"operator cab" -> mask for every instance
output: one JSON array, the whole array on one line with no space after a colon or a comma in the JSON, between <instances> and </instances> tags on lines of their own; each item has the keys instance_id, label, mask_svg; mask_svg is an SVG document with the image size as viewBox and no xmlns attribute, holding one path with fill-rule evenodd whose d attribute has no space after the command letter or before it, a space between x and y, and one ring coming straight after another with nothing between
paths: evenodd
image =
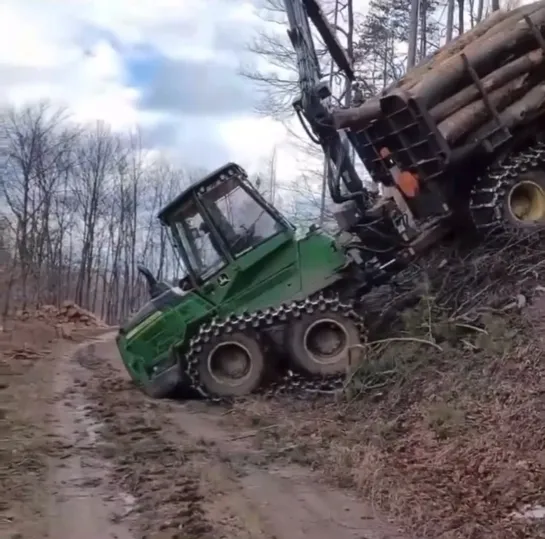
<instances>
[{"instance_id":1,"label":"operator cab","mask_svg":"<svg viewBox=\"0 0 545 539\"><path fill-rule=\"evenodd\" d=\"M240 256L278 235L285 234L293 235L294 228L274 207L267 203L250 182L244 169L233 163L229 163L192 185L164 208L158 215L160 222L169 228L174 246L179 253L193 281L197 284L204 282Z\"/></svg>"}]
</instances>

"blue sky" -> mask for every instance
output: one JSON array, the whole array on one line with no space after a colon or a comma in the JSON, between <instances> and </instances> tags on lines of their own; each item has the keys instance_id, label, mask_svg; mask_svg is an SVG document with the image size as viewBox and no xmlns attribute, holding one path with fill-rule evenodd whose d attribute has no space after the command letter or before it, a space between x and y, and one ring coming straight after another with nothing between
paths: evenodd
<instances>
[{"instance_id":1,"label":"blue sky","mask_svg":"<svg viewBox=\"0 0 545 539\"><path fill-rule=\"evenodd\" d=\"M106 120L115 130L140 126L149 147L166 154L181 164L210 168L230 159L250 168L259 168L277 145L279 159L277 168L282 178L293 178L304 157L292 147L281 124L269 118L257 117L254 113L255 93L249 82L239 76L241 62L249 60L245 46L254 36L261 23L256 11L256 0L103 0L1 0L0 6L0 104L19 104L45 99L68 107L75 119L87 122ZM365 12L368 0L355 0L355 10Z\"/></svg>"},{"instance_id":2,"label":"blue sky","mask_svg":"<svg viewBox=\"0 0 545 539\"><path fill-rule=\"evenodd\" d=\"M297 177L300 169L308 169L308 158L295 147L284 126L274 119L257 116L254 112L256 93L250 82L239 75L241 64L258 60L248 54L246 46L255 36L262 23L255 6L261 0L95 0L1 0L0 5L0 104L9 103L17 105L43 99L68 107L75 119L84 122L105 120L115 129L123 130L139 126L145 143L155 153L163 153L177 165L193 168L213 168L227 161L236 161L253 172L263 169L276 146L277 152L277 174L281 181L289 182ZM368 0L354 0L357 11L364 10Z\"/></svg>"},{"instance_id":3,"label":"blue sky","mask_svg":"<svg viewBox=\"0 0 545 539\"><path fill-rule=\"evenodd\" d=\"M160 62L165 58L159 52L151 47L138 47L130 53L125 56L125 63L128 74L127 81L129 85L139 87L144 89L149 86L157 74Z\"/></svg>"},{"instance_id":4,"label":"blue sky","mask_svg":"<svg viewBox=\"0 0 545 539\"><path fill-rule=\"evenodd\" d=\"M228 160L236 160L249 167L257 167L286 136L283 127L271 119L256 117L253 110L255 95L248 81L239 76L239 67L246 54L245 45L253 36L259 23L252 1L235 0L132 0L3 0L0 5L0 73L3 83L0 89L0 103L20 104L44 98L69 107L75 119L87 122L106 120L116 129L127 129L139 125L150 148L165 152L180 164L210 168Z\"/></svg>"}]
</instances>

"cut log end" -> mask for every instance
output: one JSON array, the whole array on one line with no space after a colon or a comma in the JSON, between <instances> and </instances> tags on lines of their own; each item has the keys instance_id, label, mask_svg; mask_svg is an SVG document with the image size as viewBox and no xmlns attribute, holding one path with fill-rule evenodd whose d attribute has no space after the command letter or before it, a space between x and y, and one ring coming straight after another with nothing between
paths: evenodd
<instances>
[{"instance_id":1,"label":"cut log end","mask_svg":"<svg viewBox=\"0 0 545 539\"><path fill-rule=\"evenodd\" d=\"M379 118L381 114L380 102L378 98L371 98L360 106L346 109L339 109L333 112L332 118L334 127L338 130L343 129L350 129L354 131L357 131L363 128L371 122Z\"/></svg>"},{"instance_id":2,"label":"cut log end","mask_svg":"<svg viewBox=\"0 0 545 539\"><path fill-rule=\"evenodd\" d=\"M333 126L338 129L362 130L372 122L390 114L388 102L394 110L397 104L386 99L398 93L404 94L403 99L412 98L428 109L430 118L435 124L439 132L453 149L469 141L480 140L499 125L489 106L497 113L506 127L513 129L531 122L545 114L545 51L525 18L528 17L541 34L545 36L545 0L541 0L508 12L495 12L458 39L446 45L407 73L404 77L384 90L381 94L369 99L361 106L337 110L332 113ZM476 73L480 80L477 85L472 78L471 73ZM464 57L468 60L472 70L468 69ZM481 88L487 93L484 100Z\"/></svg>"}]
</instances>

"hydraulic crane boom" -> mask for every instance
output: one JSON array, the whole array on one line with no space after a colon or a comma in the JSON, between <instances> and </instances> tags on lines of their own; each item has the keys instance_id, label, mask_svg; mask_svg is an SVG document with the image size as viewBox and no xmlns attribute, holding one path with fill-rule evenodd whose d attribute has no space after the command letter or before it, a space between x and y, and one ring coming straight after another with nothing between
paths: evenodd
<instances>
[{"instance_id":1,"label":"hydraulic crane boom","mask_svg":"<svg viewBox=\"0 0 545 539\"><path fill-rule=\"evenodd\" d=\"M366 134L350 130L346 131L338 129L338 117L343 108L333 107L331 103L331 89L323 79L311 31L311 23L319 34L337 68L351 84L356 81L352 63L323 12L318 0L284 0L289 26L288 32L296 57L301 95L294 103L294 107L309 137L322 147L328 167L327 182L331 198L337 204L351 201L334 213L340 229L358 238L358 244L363 256L358 263L364 270L366 282L383 283L389 276L406 266L407 262L415 253L414 240L422 239L424 245L430 236L427 226L415 228L412 213L401 193L396 186L394 177L399 171L395 162L383 151L389 148L379 148L380 155L374 155ZM375 182L383 185L385 194L377 199L366 189L351 157L351 148L361 160ZM370 171L368 165L377 163L381 173L379 178Z\"/></svg>"},{"instance_id":2,"label":"hydraulic crane boom","mask_svg":"<svg viewBox=\"0 0 545 539\"><path fill-rule=\"evenodd\" d=\"M338 132L332 125L330 108L326 101L331 95L331 90L323 79L309 23L309 19L321 36L333 60L350 82L354 81L355 77L351 62L340 43L316 0L284 0L289 26L288 34L296 55L301 95L294 103L295 110L310 138L322 147L328 164L328 186L332 200L338 204L352 199L363 213L368 206L369 194L357 172L350 156L350 147L355 145L344 132ZM341 191L341 179L346 189L346 194Z\"/></svg>"}]
</instances>

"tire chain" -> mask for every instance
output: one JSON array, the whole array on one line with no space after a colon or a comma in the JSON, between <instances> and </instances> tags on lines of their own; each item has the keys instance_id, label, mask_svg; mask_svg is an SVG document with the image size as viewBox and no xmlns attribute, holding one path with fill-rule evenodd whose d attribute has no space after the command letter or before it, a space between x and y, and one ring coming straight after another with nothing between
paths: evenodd
<instances>
[{"instance_id":1,"label":"tire chain","mask_svg":"<svg viewBox=\"0 0 545 539\"><path fill-rule=\"evenodd\" d=\"M498 166L489 170L487 174L478 178L476 183L471 192L469 207L476 229L485 230L505 224L502 213L501 201L510 188L513 181L524 172L532 171L540 165L545 164L545 143L540 142L535 145L521 152L509 156Z\"/></svg>"},{"instance_id":2,"label":"tire chain","mask_svg":"<svg viewBox=\"0 0 545 539\"><path fill-rule=\"evenodd\" d=\"M299 319L302 315L317 312L339 312L348 319L355 321L360 337L360 342L365 344L367 336L363 319L354 309L352 303L341 303L337 297L327 297L320 295L291 303L252 312L245 312L239 315L233 314L222 320L217 317L200 327L197 333L190 341L185 357L185 364L184 373L190 382L190 388L196 391L204 398L213 402L230 402L236 397L219 397L208 392L199 381L198 367L200 362L200 355L204 345L225 334L249 330L253 333L258 333L262 330L280 324L287 325L290 321ZM342 388L345 382L346 374L339 374L323 376L287 372L281 379L272 383L269 387L261 388L260 394L270 397L286 394L312 392L312 393L331 392Z\"/></svg>"}]
</instances>

